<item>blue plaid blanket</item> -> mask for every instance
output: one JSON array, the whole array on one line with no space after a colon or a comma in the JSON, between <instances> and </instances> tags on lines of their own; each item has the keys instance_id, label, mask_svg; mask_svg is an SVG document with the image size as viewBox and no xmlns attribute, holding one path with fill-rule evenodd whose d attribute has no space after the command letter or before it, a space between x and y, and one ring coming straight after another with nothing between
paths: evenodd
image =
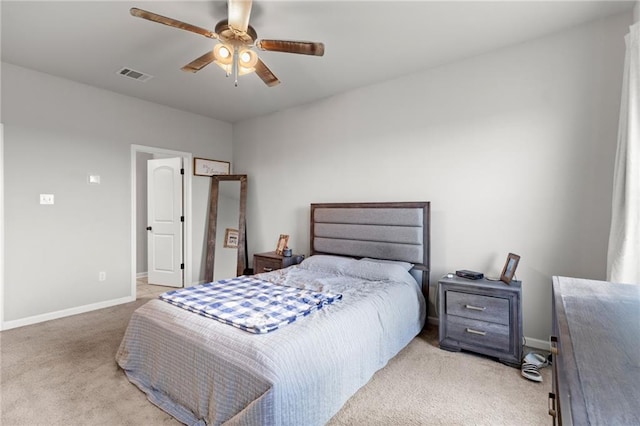
<instances>
[{"instance_id":1,"label":"blue plaid blanket","mask_svg":"<svg viewBox=\"0 0 640 426\"><path fill-rule=\"evenodd\" d=\"M160 295L160 299L179 307L252 333L267 333L292 322L342 298L342 294L320 293L298 288L284 286L261 280L248 276L240 277L203 284L183 289L170 291Z\"/></svg>"}]
</instances>

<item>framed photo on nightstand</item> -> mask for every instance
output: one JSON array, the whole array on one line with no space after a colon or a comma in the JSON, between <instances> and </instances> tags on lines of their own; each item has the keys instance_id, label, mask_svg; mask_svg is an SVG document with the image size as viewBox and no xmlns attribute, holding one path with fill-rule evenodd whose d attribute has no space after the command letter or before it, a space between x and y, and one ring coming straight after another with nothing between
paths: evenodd
<instances>
[{"instance_id":1,"label":"framed photo on nightstand","mask_svg":"<svg viewBox=\"0 0 640 426\"><path fill-rule=\"evenodd\" d=\"M281 234L279 238L277 246L275 252L279 255L283 255L284 251L288 244L289 235L283 234Z\"/></svg>"},{"instance_id":2,"label":"framed photo on nightstand","mask_svg":"<svg viewBox=\"0 0 640 426\"><path fill-rule=\"evenodd\" d=\"M506 284L510 284L515 275L515 272L519 262L521 256L511 253L509 253L504 267L501 275L500 280L506 283Z\"/></svg>"}]
</instances>

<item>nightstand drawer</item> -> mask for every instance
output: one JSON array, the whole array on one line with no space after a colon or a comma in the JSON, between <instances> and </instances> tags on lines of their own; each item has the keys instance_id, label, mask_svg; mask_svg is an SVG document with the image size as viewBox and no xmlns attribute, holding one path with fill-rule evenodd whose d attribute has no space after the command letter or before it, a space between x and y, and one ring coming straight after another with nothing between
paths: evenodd
<instances>
[{"instance_id":1,"label":"nightstand drawer","mask_svg":"<svg viewBox=\"0 0 640 426\"><path fill-rule=\"evenodd\" d=\"M446 338L452 340L485 347L507 352L510 348L509 326L503 325L454 316L449 316L446 326Z\"/></svg>"},{"instance_id":2,"label":"nightstand drawer","mask_svg":"<svg viewBox=\"0 0 640 426\"><path fill-rule=\"evenodd\" d=\"M265 257L255 257L254 272L255 274L269 272L279 269L282 267L282 260L263 258Z\"/></svg>"},{"instance_id":3,"label":"nightstand drawer","mask_svg":"<svg viewBox=\"0 0 640 426\"><path fill-rule=\"evenodd\" d=\"M508 326L510 313L509 310L509 300L505 298L496 297L452 291L446 293L446 314L477 320L501 324Z\"/></svg>"}]
</instances>

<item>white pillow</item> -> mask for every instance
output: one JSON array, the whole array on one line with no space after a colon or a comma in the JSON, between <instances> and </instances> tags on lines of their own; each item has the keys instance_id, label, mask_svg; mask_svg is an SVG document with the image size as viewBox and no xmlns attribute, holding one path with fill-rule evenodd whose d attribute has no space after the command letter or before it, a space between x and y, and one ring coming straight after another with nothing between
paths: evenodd
<instances>
[{"instance_id":1,"label":"white pillow","mask_svg":"<svg viewBox=\"0 0 640 426\"><path fill-rule=\"evenodd\" d=\"M404 267L391 263L363 261L358 261L350 264L344 270L344 274L349 276L372 281L384 281L388 280L392 281L409 282L415 282L415 279L406 271Z\"/></svg>"},{"instance_id":2,"label":"white pillow","mask_svg":"<svg viewBox=\"0 0 640 426\"><path fill-rule=\"evenodd\" d=\"M357 260L349 257L325 255L313 255L303 260L299 265L300 268L312 271L324 272L333 274L344 275L344 269L349 265L357 262Z\"/></svg>"},{"instance_id":3,"label":"white pillow","mask_svg":"<svg viewBox=\"0 0 640 426\"><path fill-rule=\"evenodd\" d=\"M413 267L414 265L410 263L401 261L390 260L382 259L366 258L362 258L361 261L374 262L382 263L393 264L400 266L406 270L406 271L410 271Z\"/></svg>"}]
</instances>

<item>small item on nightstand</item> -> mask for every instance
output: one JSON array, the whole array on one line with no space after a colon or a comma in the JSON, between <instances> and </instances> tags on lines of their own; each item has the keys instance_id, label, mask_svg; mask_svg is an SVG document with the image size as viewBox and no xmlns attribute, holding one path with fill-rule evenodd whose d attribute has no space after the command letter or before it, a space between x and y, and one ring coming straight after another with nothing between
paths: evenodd
<instances>
[{"instance_id":1,"label":"small item on nightstand","mask_svg":"<svg viewBox=\"0 0 640 426\"><path fill-rule=\"evenodd\" d=\"M283 250L283 256L286 257L291 257L292 255L292 249L291 249L287 247Z\"/></svg>"},{"instance_id":2,"label":"small item on nightstand","mask_svg":"<svg viewBox=\"0 0 640 426\"><path fill-rule=\"evenodd\" d=\"M456 270L456 275L463 278L474 280L482 279L485 275L483 273L467 270L458 270L457 272Z\"/></svg>"},{"instance_id":3,"label":"small item on nightstand","mask_svg":"<svg viewBox=\"0 0 640 426\"><path fill-rule=\"evenodd\" d=\"M282 256L285 248L287 247L289 238L289 235L284 234L280 234L280 235L275 253L278 255Z\"/></svg>"}]
</instances>

